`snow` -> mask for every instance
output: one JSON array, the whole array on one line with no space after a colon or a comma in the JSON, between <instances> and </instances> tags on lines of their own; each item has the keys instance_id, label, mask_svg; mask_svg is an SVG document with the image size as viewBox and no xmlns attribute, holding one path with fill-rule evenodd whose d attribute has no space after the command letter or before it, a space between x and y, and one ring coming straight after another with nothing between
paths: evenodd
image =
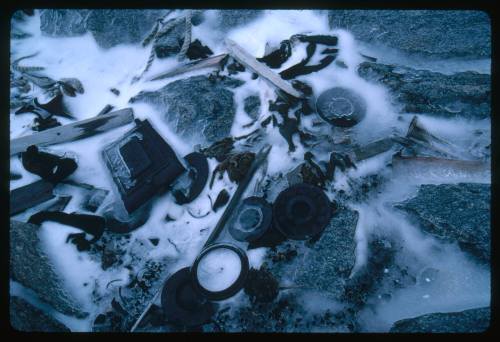
<instances>
[{"instance_id":1,"label":"snow","mask_svg":"<svg viewBox=\"0 0 500 342\"><path fill-rule=\"evenodd\" d=\"M440 270L440 278L426 287L417 286L396 290L389 301L375 304L375 309L362 312L360 323L363 331L387 331L394 321L431 312L457 311L490 304L490 270L475 263L456 246L442 243L421 233L418 229L385 205L402 200L415 193L419 184L467 181L490 183L490 175L447 175L425 175L419 178L396 175L375 194L366 200L347 204L360 214L356 232L356 262L352 276L368 262L367 242L373 233L401 237L405 247L398 255L402 264L409 264L415 257L422 268L431 266ZM38 13L22 25L22 29L31 33L34 37L11 41L12 60L39 51L38 56L22 61L20 65L39 65L45 67L44 73L53 78L76 77L82 82L86 93L65 100L71 113L79 120L94 117L107 103L118 109L132 106L136 118L148 119L181 158L193 150L198 141L183 141L164 122L157 111L147 104L129 104L128 100L140 91L157 89L178 79L208 72L201 70L154 82L144 81L151 76L174 67L178 64L175 57L155 61L150 69L139 82L131 83L132 78L143 70L149 54L149 48L124 44L107 50L99 48L90 34L72 38L51 38L40 35ZM460 61L445 65L443 61L416 61L382 49L370 50L356 41L349 31L329 29L326 15L312 11L268 10L263 16L244 26L225 32L213 32L215 11L207 11L207 21L193 28L193 40L198 38L216 54L225 52L222 38L227 37L242 45L252 55L262 57L266 43L277 47L280 41L298 33L339 35L339 59L346 63L347 69L333 63L321 71L296 78L313 86L315 95L335 85L353 89L367 101L367 114L365 119L349 131L354 143L365 144L393 133L405 134L412 115L399 116L392 106L386 88L361 79L356 72L357 65L363 61L358 52L396 62L448 73L465 70L489 72L490 60ZM170 193L155 197L149 219L142 227L131 233L130 250L143 240L146 245L137 252L145 259L162 260L167 257L173 260L171 271L192 264L223 212L223 208L215 213L211 211L211 202L223 188L232 195L237 188L225 174L222 180L216 180L211 190L207 184L196 200L186 205L177 205ZM23 295L75 331L90 331L92 320L109 304L114 287L105 287L111 280L120 279L123 286L131 275L128 270L117 267L102 270L99 260L85 252L78 252L75 246L64 242L68 233L77 232L74 228L50 222L42 224L40 235L45 250L56 265L72 294L86 305L91 314L87 320L77 320L67 317L40 303L17 284L11 282L11 294ZM134 126L129 124L103 134L73 142L50 146L47 150L60 154L69 153L76 156L79 167L70 178L111 191L113 182L100 155L103 147L119 138ZM259 122L269 116L268 102L275 99L274 87L259 78L252 81L250 73L240 73L236 76L247 83L234 90L237 109L231 135L238 136L249 133L259 126ZM454 143L464 153L478 142L482 146L491 143L491 120L476 121L453 119L439 119L425 115L417 115L424 125L434 134ZM288 145L276 128L269 124L265 130L265 142L273 146L265 169L270 178L290 171L302 161L305 150L295 136L296 151L288 153ZM224 272L215 278L212 271L199 279L206 288L215 291L225 288L235 280L241 269L241 264L236 254L226 249L208 254L199 267L224 265ZM391 161L391 153L385 153L359 163L357 169L344 172L336 171L335 182L327 192L330 199L335 199L335 190L351 191L350 181L372 174L387 172L385 166ZM16 115L10 112L10 138L32 133L28 126L34 117L30 114ZM252 121L243 111L243 100L253 92L261 98L260 114L254 126L243 128ZM11 171L23 174L21 179L9 182L12 189L31 183L40 178L24 170L18 157L10 157ZM311 313L328 307L337 312L342 306L338 303L326 303L314 293L302 299ZM73 196L65 212L78 211L83 192L67 186L58 186L55 191ZM250 267L258 268L262 264L267 248L248 251ZM292 57L279 70L283 70L305 58L305 47L300 45L293 48ZM41 207L37 206L13 218L25 220ZM260 175L256 175L244 196L250 196ZM244 302L241 293L228 301L234 305ZM92 293L95 288L103 298L102 302L95 303ZM304 118L302 127L311 127L312 118ZM209 162L210 174L217 164L212 158ZM155 248L147 240L153 238L160 239ZM113 87L121 90L118 97L108 90ZM279 192L269 193L268 201L273 201ZM479 138L473 133L479 130L483 132ZM64 125L71 120L58 118ZM328 156L318 155L319 160L326 160ZM175 221L164 221L167 214ZM311 61L318 61L318 51Z\"/></svg>"},{"instance_id":2,"label":"snow","mask_svg":"<svg viewBox=\"0 0 500 342\"><path fill-rule=\"evenodd\" d=\"M237 280L241 273L242 265L239 256L233 251L226 248L218 248L209 252L201 258L197 268L197 274L200 285L207 290L214 292L222 291L230 287Z\"/></svg>"}]
</instances>

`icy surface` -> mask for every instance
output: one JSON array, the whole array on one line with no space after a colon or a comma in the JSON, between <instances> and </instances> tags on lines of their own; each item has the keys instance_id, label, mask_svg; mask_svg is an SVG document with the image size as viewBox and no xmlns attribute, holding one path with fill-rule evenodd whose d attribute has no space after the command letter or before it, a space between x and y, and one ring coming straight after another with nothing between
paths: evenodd
<instances>
[{"instance_id":1,"label":"icy surface","mask_svg":"<svg viewBox=\"0 0 500 342\"><path fill-rule=\"evenodd\" d=\"M380 301L374 296L369 307L362 310L358 322L362 331L387 331L395 321L427 313L457 311L490 305L490 269L476 263L455 245L442 243L424 234L386 204L402 201L415 194L420 184L433 184L467 182L491 183L490 175L423 174L420 178L391 173L386 167L391 161L391 153L385 153L357 164L357 168L345 172L335 171L335 181L326 192L330 199L337 199L340 189L350 195L355 184L364 177L380 173L389 179L366 198L350 201L345 204L360 213L355 235L356 245L356 260L352 276L368 262L368 242L373 235L390 237L399 241L403 247L397 253L396 262L417 274L430 267L439 269L439 278L427 286L420 283L401 289L394 289L389 301ZM221 181L217 179L210 190L208 184L195 201L183 206L175 204L173 196L167 193L154 199L150 216L144 225L131 233L124 247L126 252L124 264L132 265L130 269L115 265L103 271L100 258L88 252L79 252L74 245L65 243L66 236L78 229L50 222L42 224L40 235L46 251L56 265L72 294L84 302L91 315L84 321L62 315L38 300L34 294L11 281L11 293L21 296L65 324L73 331L90 331L93 319L108 307L117 287L126 285L142 268L145 260L171 260L170 273L192 264L224 210L211 211L211 202L223 188L232 195L236 188L225 173ZM256 57L262 57L266 43L277 47L280 41L298 33L317 34L334 34L339 36L339 60L343 61L347 69L334 62L319 72L297 78L312 85L315 95L335 85L353 89L367 100L367 117L349 132L352 142L362 145L394 133L405 134L412 115L401 115L392 107L387 90L383 86L367 82L357 75L355 66L364 61L358 52L379 56L384 63L401 63L445 73L469 70L489 73L490 60L445 62L441 61L411 60L380 48L373 53L359 44L348 31L337 29L330 30L326 14L310 11L290 11L272 10L246 24L224 32L216 31L216 11L207 11L206 19L201 25L193 27L192 38L200 40L216 54L225 52L222 38L231 38ZM107 103L118 109L132 106L136 118L148 119L181 158L192 151L199 141L182 141L152 107L144 104L131 104L127 101L141 91L156 90L176 80L209 72L201 70L154 82L144 81L149 77L177 65L176 57L155 60L151 68L139 82L132 83L132 78L142 72L150 51L137 45L120 45L106 50L99 48L91 34L70 38L51 38L40 35L39 15L36 11L35 16L15 25L32 34L30 38L11 41L11 60L37 52L38 56L22 61L22 65L45 66L44 72L52 78L77 77L82 83L86 92L73 98L65 97L65 104L78 120L94 117ZM79 166L71 179L111 191L113 182L99 153L104 146L116 140L134 126L130 124L96 136L73 142L50 146L48 150L61 154L68 153L76 156ZM273 87L260 78L252 80L249 71L234 76L247 83L234 90L236 113L231 131L232 136L247 134L260 126L259 122L270 115L267 102L277 99ZM458 146L462 151L486 158L481 152L491 143L490 119L479 121L437 118L419 114L419 119L434 133ZM275 185L268 195L268 200L273 201L280 191L288 185L277 176L289 172L302 162L305 150L296 135L293 140L298 149L288 153L288 145L276 128L269 125L264 129L265 141L273 146L268 158L266 179L272 179ZM310 317L321 310L340 311L343 304L326 301L316 293L304 293L298 299ZM30 126L34 116L29 114L17 115L10 111L10 139L32 133ZM12 189L31 183L39 178L24 170L18 157L11 157L11 171L21 174L23 178L9 182ZM74 196L64 212L79 211L83 192L67 186L58 186L56 191ZM244 98L256 93L262 104L256 121L244 112ZM251 267L259 268L269 248L259 248L248 252ZM278 71L284 70L305 57L304 46L295 47L291 57ZM222 304L231 306L246 305L248 300L242 292ZM25 221L40 208L32 208L14 218ZM301 122L304 127L313 129L312 121L320 119L314 114ZM218 164L214 159L209 159L210 174ZM317 154L317 160L328 161L328 154ZM118 96L110 92L110 88L120 89ZM317 52L310 63L316 63L319 59ZM58 118L62 124L71 123L68 119ZM314 331L333 331L318 326ZM238 259L232 276L241 265ZM150 243L151 239L158 239L156 246ZM252 192L256 187L254 181L249 188ZM37 94L41 89L34 89L31 94ZM175 220L165 221L167 215Z\"/></svg>"}]
</instances>

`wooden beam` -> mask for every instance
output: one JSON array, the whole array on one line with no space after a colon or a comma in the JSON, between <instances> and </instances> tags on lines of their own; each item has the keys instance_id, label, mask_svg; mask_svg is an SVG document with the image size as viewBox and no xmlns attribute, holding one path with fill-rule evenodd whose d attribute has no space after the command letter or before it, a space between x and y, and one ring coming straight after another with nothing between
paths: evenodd
<instances>
[{"instance_id":1,"label":"wooden beam","mask_svg":"<svg viewBox=\"0 0 500 342\"><path fill-rule=\"evenodd\" d=\"M34 134L14 139L10 141L10 154L11 156L24 151L31 145L46 146L63 143L85 138L108 131L112 129L132 122L134 118L132 107L120 110L111 113L72 123L67 125L56 127Z\"/></svg>"},{"instance_id":2,"label":"wooden beam","mask_svg":"<svg viewBox=\"0 0 500 342\"><path fill-rule=\"evenodd\" d=\"M54 187L52 183L42 180L40 180L35 182L15 189L10 192L10 216L15 215L27 209L44 202L49 200L55 197L53 193L53 189Z\"/></svg>"},{"instance_id":3,"label":"wooden beam","mask_svg":"<svg viewBox=\"0 0 500 342\"><path fill-rule=\"evenodd\" d=\"M256 60L256 58L251 55L235 42L229 39L226 39L225 42L227 48L231 56L247 67L251 69L272 84L286 93L294 97L299 98L303 98L304 96L292 87L289 83L284 80L276 73L270 69L270 68Z\"/></svg>"},{"instance_id":4,"label":"wooden beam","mask_svg":"<svg viewBox=\"0 0 500 342\"><path fill-rule=\"evenodd\" d=\"M191 71L197 70L205 68L214 67L218 66L223 59L227 56L227 52L219 55L207 58L202 60L186 63L173 69L166 72L163 72L149 78L148 81L154 81L174 76Z\"/></svg>"}]
</instances>

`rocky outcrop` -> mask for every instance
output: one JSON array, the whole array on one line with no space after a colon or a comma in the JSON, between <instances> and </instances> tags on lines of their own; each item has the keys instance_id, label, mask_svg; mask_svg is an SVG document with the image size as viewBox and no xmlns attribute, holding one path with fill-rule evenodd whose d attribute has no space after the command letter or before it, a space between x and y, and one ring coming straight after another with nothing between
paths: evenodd
<instances>
[{"instance_id":1,"label":"rocky outcrop","mask_svg":"<svg viewBox=\"0 0 500 342\"><path fill-rule=\"evenodd\" d=\"M14 280L35 291L40 298L49 304L55 309L65 314L75 316L81 319L89 315L82 310L82 305L75 300L68 292L63 283L63 279L59 276L54 266L42 248L38 235L38 231L39 227L35 225L11 220L10 223L10 270L11 276Z\"/></svg>"},{"instance_id":2,"label":"rocky outcrop","mask_svg":"<svg viewBox=\"0 0 500 342\"><path fill-rule=\"evenodd\" d=\"M335 213L330 223L319 238L305 255L295 274L295 283L300 286L326 292L335 299L340 299L344 292L344 288L347 280L355 263L355 252L356 248L355 233L359 214L356 211L340 207Z\"/></svg>"},{"instance_id":3,"label":"rocky outcrop","mask_svg":"<svg viewBox=\"0 0 500 342\"><path fill-rule=\"evenodd\" d=\"M491 56L491 23L487 13L480 11L448 10L444 11L436 10L331 10L328 15L331 28L344 28L352 32L356 39L369 43L382 45L408 53L441 58L455 58L459 57L478 58L486 58Z\"/></svg>"},{"instance_id":4,"label":"rocky outcrop","mask_svg":"<svg viewBox=\"0 0 500 342\"><path fill-rule=\"evenodd\" d=\"M98 9L94 10L70 9L46 9L41 11L40 20L40 27L42 34L53 37L68 37L79 36L91 32L97 43L104 48L109 48L121 44L138 44L145 38L152 29L157 20L166 14L166 10L121 9Z\"/></svg>"},{"instance_id":5,"label":"rocky outcrop","mask_svg":"<svg viewBox=\"0 0 500 342\"><path fill-rule=\"evenodd\" d=\"M185 139L201 139L207 142L215 142L229 135L236 110L233 93L230 89L242 85L242 81L227 77L220 79L215 79L205 76L196 76L179 80L168 84L159 90L140 93L131 99L131 102L144 102L149 103L159 110L163 117L180 136Z\"/></svg>"},{"instance_id":6,"label":"rocky outcrop","mask_svg":"<svg viewBox=\"0 0 500 342\"><path fill-rule=\"evenodd\" d=\"M484 307L457 312L443 313L433 313L420 316L413 318L400 320L394 323L389 332L400 333L477 333L484 332L489 328L491 311L490 307Z\"/></svg>"},{"instance_id":7,"label":"rocky outcrop","mask_svg":"<svg viewBox=\"0 0 500 342\"><path fill-rule=\"evenodd\" d=\"M63 324L46 315L46 314L23 299L16 296L11 296L9 301L10 321L11 327L17 331L26 332L70 332L70 330Z\"/></svg>"},{"instance_id":8,"label":"rocky outcrop","mask_svg":"<svg viewBox=\"0 0 500 342\"><path fill-rule=\"evenodd\" d=\"M402 106L402 112L411 113L423 113L447 118L460 117L471 119L483 119L491 116L491 79L490 75L469 71L446 75L440 73L413 69L405 67L368 62L359 64L358 73L364 79L382 84L390 90L396 103Z\"/></svg>"},{"instance_id":9,"label":"rocky outcrop","mask_svg":"<svg viewBox=\"0 0 500 342\"><path fill-rule=\"evenodd\" d=\"M449 242L457 242L461 249L477 258L480 262L489 263L490 259L491 226L490 219L491 186L488 184L460 183L458 184L422 185L415 197L401 203L397 203L395 207L406 212L419 223L423 230L439 239Z\"/></svg>"}]
</instances>

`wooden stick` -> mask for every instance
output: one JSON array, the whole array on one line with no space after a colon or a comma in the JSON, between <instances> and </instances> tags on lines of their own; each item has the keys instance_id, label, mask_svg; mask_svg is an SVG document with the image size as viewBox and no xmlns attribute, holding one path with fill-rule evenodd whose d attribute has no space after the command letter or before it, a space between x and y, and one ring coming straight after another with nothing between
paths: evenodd
<instances>
[{"instance_id":1,"label":"wooden stick","mask_svg":"<svg viewBox=\"0 0 500 342\"><path fill-rule=\"evenodd\" d=\"M47 146L81 139L105 132L117 127L127 124L133 121L134 117L132 108L127 108L104 115L88 119L62 126L52 128L41 132L11 140L10 145L10 154L11 156L24 151L31 145L43 146Z\"/></svg>"},{"instance_id":2,"label":"wooden stick","mask_svg":"<svg viewBox=\"0 0 500 342\"><path fill-rule=\"evenodd\" d=\"M163 72L152 77L147 80L149 81L154 81L174 76L191 71L205 68L214 67L218 66L219 64L227 55L226 53L211 57L198 61L186 63L180 66L166 72Z\"/></svg>"},{"instance_id":3,"label":"wooden stick","mask_svg":"<svg viewBox=\"0 0 500 342\"><path fill-rule=\"evenodd\" d=\"M275 86L290 95L297 98L303 98L303 95L296 90L287 82L281 78L278 74L273 71L268 67L262 63L258 61L251 55L235 42L229 39L226 39L225 42L228 50L231 56L255 72Z\"/></svg>"}]
</instances>

